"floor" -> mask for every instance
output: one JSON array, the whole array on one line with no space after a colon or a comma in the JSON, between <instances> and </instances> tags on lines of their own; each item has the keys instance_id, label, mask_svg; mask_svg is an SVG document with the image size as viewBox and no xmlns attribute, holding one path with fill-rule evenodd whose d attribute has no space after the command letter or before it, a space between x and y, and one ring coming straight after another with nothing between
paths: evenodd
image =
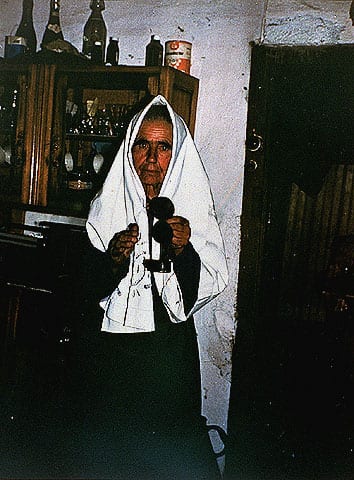
<instances>
[{"instance_id":1,"label":"floor","mask_svg":"<svg viewBox=\"0 0 354 480\"><path fill-rule=\"evenodd\" d=\"M87 391L92 393L92 398L83 398L82 392L87 390L73 388L73 384L85 383L85 375L77 368L75 342L71 338L70 331L48 329L42 318L34 336L34 322L26 329L24 325L19 329L16 346L7 354L10 361L2 370L3 380L0 384L0 479L27 480L53 479L60 480L164 480L198 480L215 480L219 478L216 460L212 454L207 432L201 423L199 431L185 431L185 426L174 426L172 431L162 427L158 430L142 430L138 422L128 418L119 425L112 416L107 417L97 406L95 399L99 393L90 386ZM92 358L84 358L85 362L94 362ZM137 441L137 432L139 432L139 445Z\"/></svg>"},{"instance_id":2,"label":"floor","mask_svg":"<svg viewBox=\"0 0 354 480\"><path fill-rule=\"evenodd\" d=\"M242 327L238 332L235 350L229 421L229 437L226 447L225 480L354 480L354 379L353 375L354 353L353 318L348 318L345 323L328 325L322 324L285 329L282 335L275 338L275 332L263 333L258 353L254 358L244 345ZM81 418L68 415L67 378L70 354L70 341L55 342L44 336L31 343L26 332L15 353L17 369L6 371L8 380L0 385L1 410L0 461L0 479L118 479L109 454L116 449L124 452L124 446L111 443L115 432L101 431ZM183 461L175 457L175 471L162 479L157 473L153 479L195 480L177 472ZM121 472L121 480L138 478L128 472ZM142 480L148 480L153 467L147 463L147 472ZM78 455L73 455L73 443L82 446ZM154 444L143 438L146 453ZM101 465L107 475L101 475L96 465ZM82 477L82 471L92 472ZM65 465L65 472L59 465Z\"/></svg>"},{"instance_id":3,"label":"floor","mask_svg":"<svg viewBox=\"0 0 354 480\"><path fill-rule=\"evenodd\" d=\"M226 456L226 471L225 480L354 480L354 323L352 317L339 324L326 325L322 323L300 328L290 329L276 340L272 331L264 335L265 344L255 366L242 347L242 330L239 339L239 352L235 352L234 373L234 386L231 397L229 423L230 438Z\"/></svg>"}]
</instances>

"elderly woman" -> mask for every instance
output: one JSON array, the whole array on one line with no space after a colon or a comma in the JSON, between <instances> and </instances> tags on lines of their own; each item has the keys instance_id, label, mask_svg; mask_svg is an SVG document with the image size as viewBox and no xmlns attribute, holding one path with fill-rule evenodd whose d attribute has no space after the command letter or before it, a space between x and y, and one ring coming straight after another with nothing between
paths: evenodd
<instances>
[{"instance_id":1,"label":"elderly woman","mask_svg":"<svg viewBox=\"0 0 354 480\"><path fill-rule=\"evenodd\" d=\"M98 296L103 318L95 355L95 386L88 390L88 398L95 398L85 430L102 455L96 465L100 473L122 472L122 478L151 478L211 479L219 476L201 410L201 389L198 347L193 314L222 291L227 284L227 271L222 239L216 218L208 180L196 148L186 125L162 96L157 96L132 121L103 186L92 202L87 222L87 231L95 252L93 261L87 260L88 277L95 286L89 304ZM156 239L154 230L157 214L153 208L155 198L165 199L168 211L163 213L167 240ZM162 248L169 264L167 269L160 261Z\"/></svg>"}]
</instances>

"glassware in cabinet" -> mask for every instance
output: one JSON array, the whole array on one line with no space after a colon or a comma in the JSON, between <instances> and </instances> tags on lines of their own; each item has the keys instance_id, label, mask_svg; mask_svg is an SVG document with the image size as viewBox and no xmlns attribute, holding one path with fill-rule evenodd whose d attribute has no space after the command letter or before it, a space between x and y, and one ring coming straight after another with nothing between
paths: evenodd
<instances>
[{"instance_id":1,"label":"glassware in cabinet","mask_svg":"<svg viewBox=\"0 0 354 480\"><path fill-rule=\"evenodd\" d=\"M141 108L142 101L146 96L146 82L136 85L132 88L128 82L125 86L119 86L119 73L113 75L109 72L107 83L107 68L90 76L85 72L80 73L73 78L68 75L63 83L65 92L61 98L63 106L54 108L57 112L61 109L64 149L62 147L60 173L57 183L60 187L56 195L49 195L49 201L50 205L59 204L64 208L78 213L87 214L90 201L101 186L123 139L128 124L134 113Z\"/></svg>"},{"instance_id":2,"label":"glassware in cabinet","mask_svg":"<svg viewBox=\"0 0 354 480\"><path fill-rule=\"evenodd\" d=\"M24 159L24 138L25 130L24 105L27 89L27 78L25 72L13 68L11 71L0 71L0 198L1 202L19 201L21 197L22 177L22 170Z\"/></svg>"}]
</instances>

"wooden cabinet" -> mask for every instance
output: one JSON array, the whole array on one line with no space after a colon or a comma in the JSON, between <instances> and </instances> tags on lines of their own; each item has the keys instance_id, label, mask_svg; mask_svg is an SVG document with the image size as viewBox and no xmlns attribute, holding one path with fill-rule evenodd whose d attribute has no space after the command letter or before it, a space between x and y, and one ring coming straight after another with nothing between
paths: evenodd
<instances>
[{"instance_id":1,"label":"wooden cabinet","mask_svg":"<svg viewBox=\"0 0 354 480\"><path fill-rule=\"evenodd\" d=\"M162 94L184 119L193 134L195 122L199 80L169 67L92 66L89 62L52 53L47 57L40 52L32 56L0 61L0 308L0 344L2 352L0 359L0 371L5 368L5 378L14 374L6 371L6 366L16 365L15 354L18 332L23 330L23 325L31 325L38 316L32 306L36 304L43 314L40 318L49 320L49 332L70 320L64 307L71 304L67 296L69 281L75 281L75 261L80 260L86 239L81 234L90 201L101 185L123 138L129 120L157 94ZM48 231L42 231L36 236L49 216L52 225ZM33 327L32 337L37 338L43 328ZM59 269L53 268L52 262L57 256ZM54 303L58 297L61 307Z\"/></svg>"},{"instance_id":2,"label":"wooden cabinet","mask_svg":"<svg viewBox=\"0 0 354 480\"><path fill-rule=\"evenodd\" d=\"M93 66L87 63L79 64L72 61L61 61L60 53L56 62L43 61L43 57L35 55L30 63L2 61L0 67L0 223L9 220L10 212L23 211L28 207L82 217L86 215L90 200L101 185L122 140L126 126L133 114L141 108L155 95L162 94L185 120L193 134L195 122L198 91L198 80L180 71L167 67ZM11 220L18 218L12 214Z\"/></svg>"}]
</instances>

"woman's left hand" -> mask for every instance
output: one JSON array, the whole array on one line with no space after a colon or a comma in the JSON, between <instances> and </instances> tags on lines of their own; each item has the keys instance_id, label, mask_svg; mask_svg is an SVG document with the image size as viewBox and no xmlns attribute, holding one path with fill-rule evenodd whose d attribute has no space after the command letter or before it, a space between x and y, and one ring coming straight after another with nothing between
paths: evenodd
<instances>
[{"instance_id":1,"label":"woman's left hand","mask_svg":"<svg viewBox=\"0 0 354 480\"><path fill-rule=\"evenodd\" d=\"M173 232L173 236L171 241L171 245L175 254L178 255L183 251L184 247L188 244L191 234L191 230L189 222L186 218L179 216L173 216L165 221L171 226Z\"/></svg>"}]
</instances>

